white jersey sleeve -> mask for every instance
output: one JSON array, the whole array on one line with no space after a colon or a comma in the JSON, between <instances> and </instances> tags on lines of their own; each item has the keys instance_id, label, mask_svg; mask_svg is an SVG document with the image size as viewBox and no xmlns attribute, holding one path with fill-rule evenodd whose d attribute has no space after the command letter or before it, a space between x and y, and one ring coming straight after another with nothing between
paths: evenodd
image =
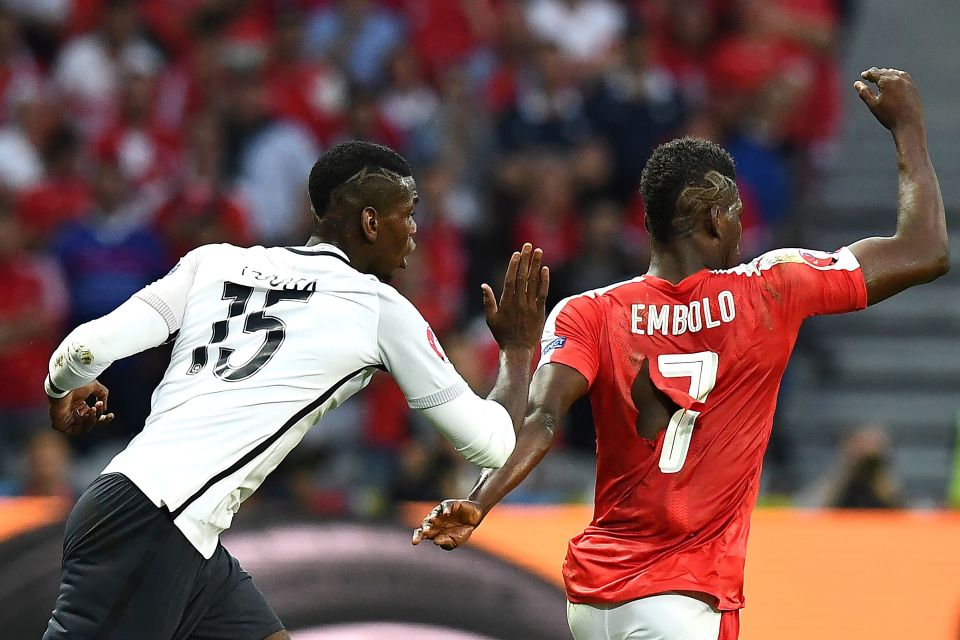
<instances>
[{"instance_id":1,"label":"white jersey sleeve","mask_svg":"<svg viewBox=\"0 0 960 640\"><path fill-rule=\"evenodd\" d=\"M407 398L408 405L413 409L425 409L449 402L470 389L447 358L428 323L410 302L390 287L383 286L380 298L380 317L377 337L382 364L397 382Z\"/></svg>"},{"instance_id":2,"label":"white jersey sleeve","mask_svg":"<svg viewBox=\"0 0 960 640\"><path fill-rule=\"evenodd\" d=\"M508 412L501 404L477 397L449 361L428 323L410 302L391 289L381 296L381 310L378 340L382 363L398 382L411 408L420 410L431 423L468 461L487 467L501 467L514 448L516 440L514 426Z\"/></svg>"},{"instance_id":3,"label":"white jersey sleeve","mask_svg":"<svg viewBox=\"0 0 960 640\"><path fill-rule=\"evenodd\" d=\"M201 254L206 247L201 247L186 254L171 270L167 275L140 290L133 296L145 302L158 312L167 324L169 334L173 335L180 329L187 304L189 293L193 285L201 258Z\"/></svg>"},{"instance_id":4,"label":"white jersey sleeve","mask_svg":"<svg viewBox=\"0 0 960 640\"><path fill-rule=\"evenodd\" d=\"M44 385L48 395L59 398L95 379L115 361L162 344L169 336L166 322L156 311L141 300L133 296L110 314L76 327L61 343L50 358L49 373Z\"/></svg>"},{"instance_id":5,"label":"white jersey sleeve","mask_svg":"<svg viewBox=\"0 0 960 640\"><path fill-rule=\"evenodd\" d=\"M180 329L189 291L193 283L202 249L197 249L185 255L167 275L142 289L111 313L76 328L63 340L50 359L49 374L45 382L45 390L51 397L62 397L72 390L87 384L98 376L115 361L135 354L163 343Z\"/></svg>"}]
</instances>

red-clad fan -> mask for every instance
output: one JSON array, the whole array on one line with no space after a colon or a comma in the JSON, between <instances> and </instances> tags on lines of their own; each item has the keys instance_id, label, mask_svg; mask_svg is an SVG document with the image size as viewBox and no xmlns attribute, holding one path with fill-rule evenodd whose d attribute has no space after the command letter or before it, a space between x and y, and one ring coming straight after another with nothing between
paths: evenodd
<instances>
[{"instance_id":1,"label":"red-clad fan","mask_svg":"<svg viewBox=\"0 0 960 640\"><path fill-rule=\"evenodd\" d=\"M275 33L263 76L268 84L273 110L277 115L300 122L309 128L320 143L330 145L343 134L349 97L349 86L346 78L331 62L321 59L310 59L303 55L303 19L297 12L284 12L278 18Z\"/></svg>"},{"instance_id":2,"label":"red-clad fan","mask_svg":"<svg viewBox=\"0 0 960 640\"><path fill-rule=\"evenodd\" d=\"M80 141L75 131L69 126L61 126L53 134L47 148L47 175L38 183L17 194L16 202L17 218L30 247L45 247L64 223L77 219L86 214L92 205L93 195L88 178L81 170Z\"/></svg>"},{"instance_id":3,"label":"red-clad fan","mask_svg":"<svg viewBox=\"0 0 960 640\"><path fill-rule=\"evenodd\" d=\"M143 187L166 182L179 163L182 143L180 132L167 125L158 115L156 106L157 92L155 69L132 67L125 68L120 89L119 112L95 141L95 151L99 158L116 162L126 178L136 185Z\"/></svg>"},{"instance_id":4,"label":"red-clad fan","mask_svg":"<svg viewBox=\"0 0 960 640\"><path fill-rule=\"evenodd\" d=\"M577 640L640 637L661 640L733 640L738 636L747 540L779 385L802 322L810 316L854 311L941 276L949 269L949 249L941 191L927 150L919 96L910 76L899 70L872 68L861 77L878 85L877 95L861 80L854 87L880 123L892 131L898 152L900 199L896 235L866 239L832 253L794 249L777 250L740 265L741 207L732 159L719 145L696 138L679 139L658 148L646 165L641 182L651 240L651 264L646 275L562 300L546 322L539 367L532 381L526 419L513 454L501 469L483 475L468 500L447 500L432 511L414 534L415 544L425 537L448 550L464 543L492 507L527 476L549 450L560 421L575 400L589 393L597 432L597 477L594 516L586 530L571 541L564 567L570 629Z\"/></svg>"}]
</instances>

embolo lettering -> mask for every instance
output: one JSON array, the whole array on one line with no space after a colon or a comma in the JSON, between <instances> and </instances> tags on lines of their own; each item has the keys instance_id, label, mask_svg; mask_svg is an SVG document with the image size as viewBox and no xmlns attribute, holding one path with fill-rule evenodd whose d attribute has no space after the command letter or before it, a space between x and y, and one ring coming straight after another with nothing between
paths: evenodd
<instances>
[{"instance_id":1,"label":"embolo lettering","mask_svg":"<svg viewBox=\"0 0 960 640\"><path fill-rule=\"evenodd\" d=\"M706 298L691 301L687 304L665 305L635 303L631 305L631 332L638 335L680 335L714 329L724 324L734 321L736 317L736 302L732 292L725 290L720 293L716 299Z\"/></svg>"}]
</instances>

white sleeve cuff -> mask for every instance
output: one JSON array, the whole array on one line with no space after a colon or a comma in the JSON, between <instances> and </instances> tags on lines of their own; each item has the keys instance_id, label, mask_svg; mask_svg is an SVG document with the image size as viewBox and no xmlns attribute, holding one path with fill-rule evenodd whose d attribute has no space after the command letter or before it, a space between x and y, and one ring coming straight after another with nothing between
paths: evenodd
<instances>
[{"instance_id":1,"label":"white sleeve cuff","mask_svg":"<svg viewBox=\"0 0 960 640\"><path fill-rule=\"evenodd\" d=\"M450 402L454 400L466 392L470 391L469 387L465 381L462 380L457 383L445 389L429 395L414 399L408 399L408 404L411 409L418 410L428 409L434 407Z\"/></svg>"},{"instance_id":2,"label":"white sleeve cuff","mask_svg":"<svg viewBox=\"0 0 960 640\"><path fill-rule=\"evenodd\" d=\"M63 390L57 387L51 382L49 373L45 378L44 383L44 388L47 395L52 398L57 398L57 399L65 397L70 392L67 390Z\"/></svg>"}]
</instances>

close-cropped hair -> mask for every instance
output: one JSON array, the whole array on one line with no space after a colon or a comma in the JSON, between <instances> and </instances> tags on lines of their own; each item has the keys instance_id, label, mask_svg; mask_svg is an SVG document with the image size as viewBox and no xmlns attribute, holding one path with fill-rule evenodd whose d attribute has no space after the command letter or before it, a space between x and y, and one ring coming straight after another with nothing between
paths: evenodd
<instances>
[{"instance_id":1,"label":"close-cropped hair","mask_svg":"<svg viewBox=\"0 0 960 640\"><path fill-rule=\"evenodd\" d=\"M405 180L411 176L411 170L405 159L396 152L383 145L361 141L350 141L336 145L323 154L314 165L310 173L308 187L311 204L317 217L322 218L334 204L363 206L365 197L380 202L405 186Z\"/></svg>"},{"instance_id":2,"label":"close-cropped hair","mask_svg":"<svg viewBox=\"0 0 960 640\"><path fill-rule=\"evenodd\" d=\"M735 165L731 156L720 145L698 138L686 137L671 141L656 148L643 170L640 189L646 211L646 226L653 239L662 244L668 244L676 238L688 236L693 232L698 216L705 210L731 200L737 196Z\"/></svg>"}]
</instances>

